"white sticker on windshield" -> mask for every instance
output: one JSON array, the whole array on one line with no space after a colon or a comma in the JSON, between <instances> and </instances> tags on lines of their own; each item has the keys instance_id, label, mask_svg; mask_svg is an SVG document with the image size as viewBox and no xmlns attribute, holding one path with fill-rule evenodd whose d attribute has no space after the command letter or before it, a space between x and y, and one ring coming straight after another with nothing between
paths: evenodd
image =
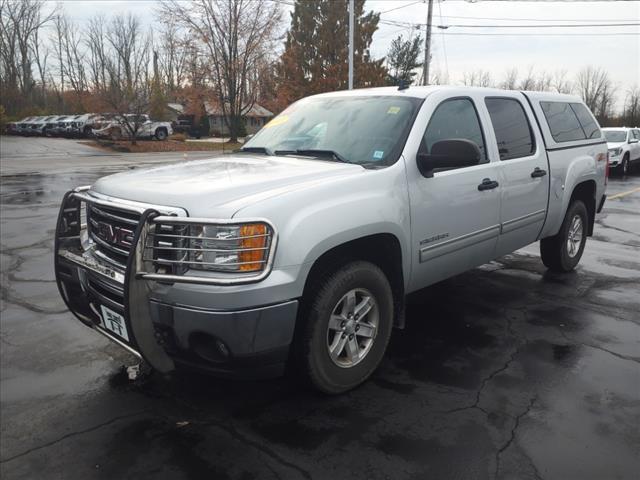
<instances>
[{"instance_id":1,"label":"white sticker on windshield","mask_svg":"<svg viewBox=\"0 0 640 480\"><path fill-rule=\"evenodd\" d=\"M374 159L382 159L384 154L384 151L382 151L376 150L378 151L374 151L373 156Z\"/></svg>"}]
</instances>

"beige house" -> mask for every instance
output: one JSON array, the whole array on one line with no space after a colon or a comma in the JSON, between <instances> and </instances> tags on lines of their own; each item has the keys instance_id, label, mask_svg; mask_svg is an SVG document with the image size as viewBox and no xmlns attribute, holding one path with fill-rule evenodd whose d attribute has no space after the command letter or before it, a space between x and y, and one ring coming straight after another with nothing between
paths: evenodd
<instances>
[{"instance_id":1,"label":"beige house","mask_svg":"<svg viewBox=\"0 0 640 480\"><path fill-rule=\"evenodd\" d=\"M245 120L246 130L247 134L254 134L264 126L274 115L273 113L258 104L255 104L243 114ZM205 109L209 117L210 133L213 135L219 135L223 136L228 135L229 130L224 120L222 109L219 105L209 102L205 102Z\"/></svg>"}]
</instances>

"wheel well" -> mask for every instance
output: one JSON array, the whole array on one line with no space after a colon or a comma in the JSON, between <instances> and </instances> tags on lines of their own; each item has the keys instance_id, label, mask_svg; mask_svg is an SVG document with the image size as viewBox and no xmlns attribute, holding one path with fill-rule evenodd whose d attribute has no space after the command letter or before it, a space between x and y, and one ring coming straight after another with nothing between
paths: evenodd
<instances>
[{"instance_id":1,"label":"wheel well","mask_svg":"<svg viewBox=\"0 0 640 480\"><path fill-rule=\"evenodd\" d=\"M572 193L569 205L575 200L582 200L587 209L588 217L587 233L590 237L593 233L595 219L596 205L596 184L594 180L589 180L576 185Z\"/></svg>"},{"instance_id":2,"label":"wheel well","mask_svg":"<svg viewBox=\"0 0 640 480\"><path fill-rule=\"evenodd\" d=\"M404 328L404 281L402 263L402 253L399 240L394 234L382 233L364 237L350 241L334 247L321 255L314 263L307 277L304 288L303 299L306 297L307 293L315 290L314 285L333 270L351 261L360 260L368 261L379 267L385 274L391 286L394 299L394 326Z\"/></svg>"}]
</instances>

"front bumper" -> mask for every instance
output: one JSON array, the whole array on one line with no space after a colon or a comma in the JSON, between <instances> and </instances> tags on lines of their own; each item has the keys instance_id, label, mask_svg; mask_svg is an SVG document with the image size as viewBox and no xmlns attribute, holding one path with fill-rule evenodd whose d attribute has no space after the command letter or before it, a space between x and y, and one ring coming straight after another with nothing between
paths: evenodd
<instances>
[{"instance_id":1,"label":"front bumper","mask_svg":"<svg viewBox=\"0 0 640 480\"><path fill-rule=\"evenodd\" d=\"M72 191L65 195L57 223L55 243L55 264L56 280L61 294L69 309L86 325L96 330L129 351L144 359L156 370L168 372L180 367L199 369L226 376L249 377L275 376L283 372L293 334L299 301L294 299L267 305L251 306L229 310L205 308L174 303L168 295L153 295L158 289L166 291L167 284L176 279L157 278L144 272L149 270L142 258L143 245L153 219L159 213L151 209L144 210L134 235L133 246L124 271L102 260L82 241L83 229L81 210L83 202L91 201L91 197L80 191ZM123 316L129 339L120 337L107 329L102 316L102 306ZM196 285L199 295L206 295L207 285Z\"/></svg>"}]
</instances>

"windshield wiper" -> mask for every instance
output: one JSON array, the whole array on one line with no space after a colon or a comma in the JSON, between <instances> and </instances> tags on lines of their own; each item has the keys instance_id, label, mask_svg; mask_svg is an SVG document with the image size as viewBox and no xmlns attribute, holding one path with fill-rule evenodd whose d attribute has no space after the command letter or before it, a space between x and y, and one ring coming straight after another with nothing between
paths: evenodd
<instances>
[{"instance_id":1,"label":"windshield wiper","mask_svg":"<svg viewBox=\"0 0 640 480\"><path fill-rule=\"evenodd\" d=\"M296 149L295 153L306 156L307 155L311 156L324 157L331 157L341 162L346 163L351 163L351 162L335 151L331 150L321 149Z\"/></svg>"},{"instance_id":2,"label":"windshield wiper","mask_svg":"<svg viewBox=\"0 0 640 480\"><path fill-rule=\"evenodd\" d=\"M244 147L239 149L240 152L253 153L262 153L271 156L275 155L274 154L274 152L270 149L266 147Z\"/></svg>"}]
</instances>

